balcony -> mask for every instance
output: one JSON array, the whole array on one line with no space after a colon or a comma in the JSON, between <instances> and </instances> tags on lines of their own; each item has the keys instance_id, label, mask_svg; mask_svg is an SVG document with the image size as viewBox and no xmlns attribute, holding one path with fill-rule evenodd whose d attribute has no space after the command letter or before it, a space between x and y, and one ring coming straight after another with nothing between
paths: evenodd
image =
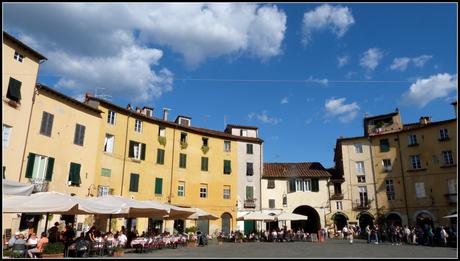
<instances>
[{"instance_id":1,"label":"balcony","mask_svg":"<svg viewBox=\"0 0 460 261\"><path fill-rule=\"evenodd\" d=\"M255 199L246 199L244 202L244 208L256 208Z\"/></svg>"},{"instance_id":2,"label":"balcony","mask_svg":"<svg viewBox=\"0 0 460 261\"><path fill-rule=\"evenodd\" d=\"M331 201L332 200L342 200L344 197L345 196L341 193L337 193L330 196Z\"/></svg>"},{"instance_id":3,"label":"balcony","mask_svg":"<svg viewBox=\"0 0 460 261\"><path fill-rule=\"evenodd\" d=\"M387 167L383 167L383 172L391 172L392 171L392 167L390 166L385 166Z\"/></svg>"},{"instance_id":4,"label":"balcony","mask_svg":"<svg viewBox=\"0 0 460 261\"><path fill-rule=\"evenodd\" d=\"M446 196L449 203L450 204L457 204L457 193L450 193L443 195Z\"/></svg>"},{"instance_id":5,"label":"balcony","mask_svg":"<svg viewBox=\"0 0 460 261\"><path fill-rule=\"evenodd\" d=\"M31 184L35 185L34 186L34 188L33 193L40 192L47 192L48 190L49 181L46 180L42 178L33 178L31 179L30 180Z\"/></svg>"},{"instance_id":6,"label":"balcony","mask_svg":"<svg viewBox=\"0 0 460 261\"><path fill-rule=\"evenodd\" d=\"M369 200L365 201L357 200L355 201L354 201L352 205L353 205L353 209L358 210L367 210L371 208L371 201Z\"/></svg>"}]
</instances>

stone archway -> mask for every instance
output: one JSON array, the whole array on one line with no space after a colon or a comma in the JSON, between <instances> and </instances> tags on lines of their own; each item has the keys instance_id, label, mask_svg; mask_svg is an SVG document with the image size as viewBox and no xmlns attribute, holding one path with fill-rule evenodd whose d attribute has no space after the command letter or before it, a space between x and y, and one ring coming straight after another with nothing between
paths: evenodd
<instances>
[{"instance_id":1,"label":"stone archway","mask_svg":"<svg viewBox=\"0 0 460 261\"><path fill-rule=\"evenodd\" d=\"M317 211L313 208L309 206L305 205L297 207L292 213L308 216L308 219L306 220L295 221L291 221L291 229L295 230L299 229L303 229L305 231L303 232L313 233L317 233L318 231L321 227L320 217Z\"/></svg>"},{"instance_id":2,"label":"stone archway","mask_svg":"<svg viewBox=\"0 0 460 261\"><path fill-rule=\"evenodd\" d=\"M426 226L424 225L430 225L433 227L435 219L433 214L431 212L424 210L416 212L414 216L415 216L416 225L417 225L423 228Z\"/></svg>"},{"instance_id":3,"label":"stone archway","mask_svg":"<svg viewBox=\"0 0 460 261\"><path fill-rule=\"evenodd\" d=\"M334 213L331 219L334 220L334 225L335 225L337 230L342 230L343 227L347 225L348 221L348 219L347 215L341 212L338 212Z\"/></svg>"},{"instance_id":4,"label":"stone archway","mask_svg":"<svg viewBox=\"0 0 460 261\"><path fill-rule=\"evenodd\" d=\"M365 231L365 229L368 225L372 228L374 224L373 225L374 219L373 215L368 212L360 212L362 213L358 214L357 218L359 222L359 226L361 229L361 231Z\"/></svg>"},{"instance_id":5,"label":"stone archway","mask_svg":"<svg viewBox=\"0 0 460 261\"><path fill-rule=\"evenodd\" d=\"M387 214L385 219L388 226L392 224L396 226L402 226L402 219L400 214L396 212L392 212Z\"/></svg>"}]
</instances>

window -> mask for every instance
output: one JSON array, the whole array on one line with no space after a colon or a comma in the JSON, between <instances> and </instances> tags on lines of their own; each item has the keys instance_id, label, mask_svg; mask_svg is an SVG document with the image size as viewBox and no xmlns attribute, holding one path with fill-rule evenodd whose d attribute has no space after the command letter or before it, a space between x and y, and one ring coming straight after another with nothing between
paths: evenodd
<instances>
[{"instance_id":1,"label":"window","mask_svg":"<svg viewBox=\"0 0 460 261\"><path fill-rule=\"evenodd\" d=\"M130 182L129 191L132 192L138 192L139 176L139 174L133 173L131 173L130 178Z\"/></svg>"},{"instance_id":2,"label":"window","mask_svg":"<svg viewBox=\"0 0 460 261\"><path fill-rule=\"evenodd\" d=\"M456 196L457 192L457 179L449 179L448 182L448 193L453 195L455 194Z\"/></svg>"},{"instance_id":3,"label":"window","mask_svg":"<svg viewBox=\"0 0 460 261\"><path fill-rule=\"evenodd\" d=\"M445 129L440 129L440 140L447 140L449 139L448 130L444 128Z\"/></svg>"},{"instance_id":4,"label":"window","mask_svg":"<svg viewBox=\"0 0 460 261\"><path fill-rule=\"evenodd\" d=\"M381 139L380 142L380 152L388 152L390 149L389 140L387 139Z\"/></svg>"},{"instance_id":5,"label":"window","mask_svg":"<svg viewBox=\"0 0 460 261\"><path fill-rule=\"evenodd\" d=\"M247 149L247 154L253 154L253 144L246 144L247 146L246 145Z\"/></svg>"},{"instance_id":6,"label":"window","mask_svg":"<svg viewBox=\"0 0 460 261\"><path fill-rule=\"evenodd\" d=\"M12 127L8 126L4 124L2 126L2 134L3 132L2 139L2 147L4 148L8 147L10 135L11 133Z\"/></svg>"},{"instance_id":7,"label":"window","mask_svg":"<svg viewBox=\"0 0 460 261\"><path fill-rule=\"evenodd\" d=\"M208 157L201 157L201 171L208 171Z\"/></svg>"},{"instance_id":8,"label":"window","mask_svg":"<svg viewBox=\"0 0 460 261\"><path fill-rule=\"evenodd\" d=\"M313 178L311 181L311 191L314 192L319 192L319 180L317 178Z\"/></svg>"},{"instance_id":9,"label":"window","mask_svg":"<svg viewBox=\"0 0 460 261\"><path fill-rule=\"evenodd\" d=\"M43 112L42 120L41 123L40 134L51 137L53 121L54 119L54 115L46 112Z\"/></svg>"},{"instance_id":10,"label":"window","mask_svg":"<svg viewBox=\"0 0 460 261\"><path fill-rule=\"evenodd\" d=\"M110 195L110 188L107 186L99 186L98 189L98 197L106 196Z\"/></svg>"},{"instance_id":11,"label":"window","mask_svg":"<svg viewBox=\"0 0 460 261\"><path fill-rule=\"evenodd\" d=\"M287 207L287 195L285 194L283 194L283 207Z\"/></svg>"},{"instance_id":12,"label":"window","mask_svg":"<svg viewBox=\"0 0 460 261\"><path fill-rule=\"evenodd\" d=\"M448 166L449 165L454 165L454 159L453 161L452 151L444 151L442 152L444 161L444 165Z\"/></svg>"},{"instance_id":13,"label":"window","mask_svg":"<svg viewBox=\"0 0 460 261\"><path fill-rule=\"evenodd\" d=\"M304 179L306 180L300 179L296 179L295 182L295 191L302 192L308 191L312 191L312 181L309 179Z\"/></svg>"},{"instance_id":14,"label":"window","mask_svg":"<svg viewBox=\"0 0 460 261\"><path fill-rule=\"evenodd\" d=\"M246 137L247 135L247 130L240 130L240 135Z\"/></svg>"},{"instance_id":15,"label":"window","mask_svg":"<svg viewBox=\"0 0 460 261\"><path fill-rule=\"evenodd\" d=\"M14 60L16 60L22 63L24 58L25 57L21 54L19 52L15 51L14 56Z\"/></svg>"},{"instance_id":16,"label":"window","mask_svg":"<svg viewBox=\"0 0 460 261\"><path fill-rule=\"evenodd\" d=\"M224 186L223 191L223 198L226 199L230 199L231 197L231 195L230 186Z\"/></svg>"},{"instance_id":17,"label":"window","mask_svg":"<svg viewBox=\"0 0 460 261\"><path fill-rule=\"evenodd\" d=\"M254 172L253 171L253 163L249 163L248 161L247 166L247 176L253 176Z\"/></svg>"},{"instance_id":18,"label":"window","mask_svg":"<svg viewBox=\"0 0 460 261\"><path fill-rule=\"evenodd\" d=\"M189 119L181 118L179 120L179 124L183 126L188 126L186 127L190 126L190 121Z\"/></svg>"},{"instance_id":19,"label":"window","mask_svg":"<svg viewBox=\"0 0 460 261\"><path fill-rule=\"evenodd\" d=\"M74 144L78 145L83 146L84 140L85 130L85 126L78 124L76 124L74 139Z\"/></svg>"},{"instance_id":20,"label":"window","mask_svg":"<svg viewBox=\"0 0 460 261\"><path fill-rule=\"evenodd\" d=\"M274 209L275 207L275 199L269 199L269 207L270 209Z\"/></svg>"},{"instance_id":21,"label":"window","mask_svg":"<svg viewBox=\"0 0 460 261\"><path fill-rule=\"evenodd\" d=\"M359 183L366 183L366 180L364 175L359 175L361 176L357 176L358 182Z\"/></svg>"},{"instance_id":22,"label":"window","mask_svg":"<svg viewBox=\"0 0 460 261\"><path fill-rule=\"evenodd\" d=\"M200 198L207 198L207 185L205 184L201 184L200 187Z\"/></svg>"},{"instance_id":23,"label":"window","mask_svg":"<svg viewBox=\"0 0 460 261\"><path fill-rule=\"evenodd\" d=\"M418 183L415 183L416 197L417 198L422 198L426 197L424 183L422 182Z\"/></svg>"},{"instance_id":24,"label":"window","mask_svg":"<svg viewBox=\"0 0 460 261\"><path fill-rule=\"evenodd\" d=\"M105 137L104 148L104 152L111 153L113 153L114 139L114 135L108 134L106 134Z\"/></svg>"},{"instance_id":25,"label":"window","mask_svg":"<svg viewBox=\"0 0 460 261\"><path fill-rule=\"evenodd\" d=\"M410 158L411 163L412 167L412 169L421 169L421 167L420 156L418 155L411 155Z\"/></svg>"},{"instance_id":26,"label":"window","mask_svg":"<svg viewBox=\"0 0 460 261\"><path fill-rule=\"evenodd\" d=\"M393 180L386 180L385 183L386 191L387 195L387 199L390 200L394 200L395 198L395 194L394 189Z\"/></svg>"},{"instance_id":27,"label":"window","mask_svg":"<svg viewBox=\"0 0 460 261\"><path fill-rule=\"evenodd\" d=\"M20 92L21 86L21 82L11 77L10 76L7 93L6 97L11 100L16 102L20 102L21 98L21 90Z\"/></svg>"},{"instance_id":28,"label":"window","mask_svg":"<svg viewBox=\"0 0 460 261\"><path fill-rule=\"evenodd\" d=\"M203 144L202 146L207 147L208 147L208 143L209 139L207 138L202 138Z\"/></svg>"},{"instance_id":29,"label":"window","mask_svg":"<svg viewBox=\"0 0 460 261\"><path fill-rule=\"evenodd\" d=\"M141 133L142 131L142 121L137 119L135 121L135 132Z\"/></svg>"},{"instance_id":30,"label":"window","mask_svg":"<svg viewBox=\"0 0 460 261\"><path fill-rule=\"evenodd\" d=\"M409 146L413 146L418 145L417 140L417 138L415 134L411 134L408 136L409 140Z\"/></svg>"},{"instance_id":31,"label":"window","mask_svg":"<svg viewBox=\"0 0 460 261\"><path fill-rule=\"evenodd\" d=\"M182 143L186 143L187 141L187 133L181 132L180 141Z\"/></svg>"},{"instance_id":32,"label":"window","mask_svg":"<svg viewBox=\"0 0 460 261\"><path fill-rule=\"evenodd\" d=\"M360 143L356 143L358 144L354 144L355 149L355 153L363 153L363 151L362 144Z\"/></svg>"},{"instance_id":33,"label":"window","mask_svg":"<svg viewBox=\"0 0 460 261\"><path fill-rule=\"evenodd\" d=\"M188 155L184 154L181 153L180 155L180 159L179 166L181 168L186 168L186 156Z\"/></svg>"},{"instance_id":34,"label":"window","mask_svg":"<svg viewBox=\"0 0 460 261\"><path fill-rule=\"evenodd\" d=\"M166 135L166 128L163 126L159 126L159 131L158 136L163 137L167 136Z\"/></svg>"},{"instance_id":35,"label":"window","mask_svg":"<svg viewBox=\"0 0 460 261\"><path fill-rule=\"evenodd\" d=\"M101 168L101 176L110 177L111 175L111 169L103 168Z\"/></svg>"},{"instance_id":36,"label":"window","mask_svg":"<svg viewBox=\"0 0 460 261\"><path fill-rule=\"evenodd\" d=\"M230 141L224 141L224 151L226 152L230 152L231 150L231 145Z\"/></svg>"},{"instance_id":37,"label":"window","mask_svg":"<svg viewBox=\"0 0 460 261\"><path fill-rule=\"evenodd\" d=\"M54 158L40 155L37 155L33 153L29 153L26 171L25 176L27 178L34 179L51 181L52 179L53 170L54 164Z\"/></svg>"},{"instance_id":38,"label":"window","mask_svg":"<svg viewBox=\"0 0 460 261\"><path fill-rule=\"evenodd\" d=\"M336 201L336 209L339 210L343 210L343 206L341 201Z\"/></svg>"},{"instance_id":39,"label":"window","mask_svg":"<svg viewBox=\"0 0 460 261\"><path fill-rule=\"evenodd\" d=\"M179 182L178 185L178 196L180 197L184 197L185 195L185 182Z\"/></svg>"},{"instance_id":40,"label":"window","mask_svg":"<svg viewBox=\"0 0 460 261\"><path fill-rule=\"evenodd\" d=\"M161 149L157 149L157 161L156 163L161 165L165 164L164 163L165 150Z\"/></svg>"},{"instance_id":41,"label":"window","mask_svg":"<svg viewBox=\"0 0 460 261\"><path fill-rule=\"evenodd\" d=\"M156 178L155 181L155 195L161 195L162 193L162 185L163 181L162 183L163 179L161 178Z\"/></svg>"},{"instance_id":42,"label":"window","mask_svg":"<svg viewBox=\"0 0 460 261\"><path fill-rule=\"evenodd\" d=\"M385 172L388 172L392 170L391 160L389 159L383 159L382 162L383 168Z\"/></svg>"},{"instance_id":43,"label":"window","mask_svg":"<svg viewBox=\"0 0 460 261\"><path fill-rule=\"evenodd\" d=\"M367 191L367 187L358 187L359 191L360 206L363 207L367 206L368 204L367 205L368 200Z\"/></svg>"},{"instance_id":44,"label":"window","mask_svg":"<svg viewBox=\"0 0 460 261\"><path fill-rule=\"evenodd\" d=\"M79 186L81 183L80 173L81 165L76 163L71 162L70 166L69 175L68 181L70 186Z\"/></svg>"},{"instance_id":45,"label":"window","mask_svg":"<svg viewBox=\"0 0 460 261\"><path fill-rule=\"evenodd\" d=\"M252 186L246 186L246 200L253 200L254 198L254 187Z\"/></svg>"},{"instance_id":46,"label":"window","mask_svg":"<svg viewBox=\"0 0 460 261\"><path fill-rule=\"evenodd\" d=\"M364 170L364 162L360 161L356 162L356 171L359 173L365 173Z\"/></svg>"},{"instance_id":47,"label":"window","mask_svg":"<svg viewBox=\"0 0 460 261\"><path fill-rule=\"evenodd\" d=\"M267 179L267 187L268 189L272 189L275 188L275 180L273 180L269 179L268 181Z\"/></svg>"},{"instance_id":48,"label":"window","mask_svg":"<svg viewBox=\"0 0 460 261\"><path fill-rule=\"evenodd\" d=\"M133 141L130 141L129 144L129 157L133 159L141 160L145 160L146 146L146 144Z\"/></svg>"},{"instance_id":49,"label":"window","mask_svg":"<svg viewBox=\"0 0 460 261\"><path fill-rule=\"evenodd\" d=\"M115 121L116 113L113 111L109 110L108 113L107 123L112 124L110 125L115 125Z\"/></svg>"},{"instance_id":50,"label":"window","mask_svg":"<svg viewBox=\"0 0 460 261\"><path fill-rule=\"evenodd\" d=\"M341 184L339 183L334 183L334 194L342 194L341 189Z\"/></svg>"},{"instance_id":51,"label":"window","mask_svg":"<svg viewBox=\"0 0 460 261\"><path fill-rule=\"evenodd\" d=\"M231 161L229 160L224 160L224 174L231 174Z\"/></svg>"}]
</instances>

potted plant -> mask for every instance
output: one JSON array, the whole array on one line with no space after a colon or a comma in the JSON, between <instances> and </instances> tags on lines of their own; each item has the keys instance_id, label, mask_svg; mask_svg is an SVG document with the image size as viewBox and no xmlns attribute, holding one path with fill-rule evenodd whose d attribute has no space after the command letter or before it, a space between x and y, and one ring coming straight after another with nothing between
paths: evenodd
<instances>
[{"instance_id":1,"label":"potted plant","mask_svg":"<svg viewBox=\"0 0 460 261\"><path fill-rule=\"evenodd\" d=\"M166 137L162 136L159 136L158 139L159 143L163 146L167 145L166 144Z\"/></svg>"},{"instance_id":2,"label":"potted plant","mask_svg":"<svg viewBox=\"0 0 460 261\"><path fill-rule=\"evenodd\" d=\"M63 242L57 242L53 243L48 243L43 250L42 257L45 258L63 258L64 256L64 249L65 247Z\"/></svg>"},{"instance_id":3,"label":"potted plant","mask_svg":"<svg viewBox=\"0 0 460 261\"><path fill-rule=\"evenodd\" d=\"M184 141L181 141L180 143L181 149L186 149L188 147L188 143Z\"/></svg>"},{"instance_id":4,"label":"potted plant","mask_svg":"<svg viewBox=\"0 0 460 261\"><path fill-rule=\"evenodd\" d=\"M206 154L209 150L209 146L202 146L201 149L204 154Z\"/></svg>"},{"instance_id":5,"label":"potted plant","mask_svg":"<svg viewBox=\"0 0 460 261\"><path fill-rule=\"evenodd\" d=\"M113 256L118 257L124 256L124 251L123 247L119 246L116 246L113 250Z\"/></svg>"}]
</instances>

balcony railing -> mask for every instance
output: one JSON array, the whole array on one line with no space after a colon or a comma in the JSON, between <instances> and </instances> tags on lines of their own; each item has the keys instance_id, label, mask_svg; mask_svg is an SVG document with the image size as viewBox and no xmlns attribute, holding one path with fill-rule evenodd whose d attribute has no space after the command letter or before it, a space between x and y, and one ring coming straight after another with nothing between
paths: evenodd
<instances>
[{"instance_id":1,"label":"balcony railing","mask_svg":"<svg viewBox=\"0 0 460 261\"><path fill-rule=\"evenodd\" d=\"M369 200L365 201L357 200L353 202L353 209L362 210L366 209L370 209L371 205L371 201Z\"/></svg>"},{"instance_id":2,"label":"balcony railing","mask_svg":"<svg viewBox=\"0 0 460 261\"><path fill-rule=\"evenodd\" d=\"M244 202L244 208L254 208L256 207L255 200L256 199L246 199Z\"/></svg>"},{"instance_id":3,"label":"balcony railing","mask_svg":"<svg viewBox=\"0 0 460 261\"><path fill-rule=\"evenodd\" d=\"M330 199L333 200L342 200L344 197L345 196L341 193L338 193L331 195Z\"/></svg>"},{"instance_id":4,"label":"balcony railing","mask_svg":"<svg viewBox=\"0 0 460 261\"><path fill-rule=\"evenodd\" d=\"M47 192L48 190L49 181L46 180L42 178L33 178L29 181L34 185L34 189L33 192Z\"/></svg>"}]
</instances>

